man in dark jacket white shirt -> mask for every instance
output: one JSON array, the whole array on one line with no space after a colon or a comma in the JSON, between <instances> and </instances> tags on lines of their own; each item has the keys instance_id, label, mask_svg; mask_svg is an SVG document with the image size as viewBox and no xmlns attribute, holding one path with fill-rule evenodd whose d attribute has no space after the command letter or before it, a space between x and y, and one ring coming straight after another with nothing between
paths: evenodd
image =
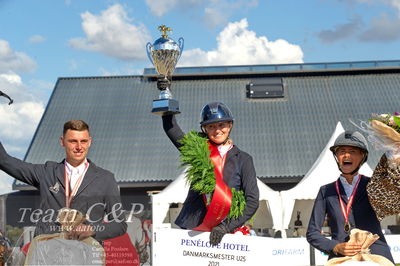
<instances>
[{"instance_id":1,"label":"man in dark jacket white shirt","mask_svg":"<svg viewBox=\"0 0 400 266\"><path fill-rule=\"evenodd\" d=\"M63 134L60 138L60 144L65 150L65 159L61 162L55 162L49 161L44 164L34 164L23 161L8 155L0 141L0 169L13 177L38 189L40 193L40 216L36 224L35 235L58 233L61 229L56 220L58 211L65 207L77 210L87 215L86 221L71 229L69 233L69 239L76 239L80 240L91 236L100 241L125 234L127 226L124 219L118 186L112 173L97 166L87 158L92 139L90 135L89 127L83 120L71 120L64 124ZM26 215L25 219L30 217Z\"/></svg>"}]
</instances>

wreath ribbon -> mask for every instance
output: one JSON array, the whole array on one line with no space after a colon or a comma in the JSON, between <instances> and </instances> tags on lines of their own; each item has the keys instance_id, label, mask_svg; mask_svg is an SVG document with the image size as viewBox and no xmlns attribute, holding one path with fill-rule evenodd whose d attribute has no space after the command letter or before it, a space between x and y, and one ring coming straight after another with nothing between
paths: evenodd
<instances>
[{"instance_id":1,"label":"wreath ribbon","mask_svg":"<svg viewBox=\"0 0 400 266\"><path fill-rule=\"evenodd\" d=\"M224 157L221 157L219 152L217 146L212 144L208 141L210 153L210 159L214 166L214 171L216 182L215 187L212 198L210 203L207 207L207 211L205 216L201 224L192 230L196 230L209 232L217 225L226 218L230 210L232 199L232 194L231 190L225 183L223 179L223 172L225 161L226 153Z\"/></svg>"}]
</instances>

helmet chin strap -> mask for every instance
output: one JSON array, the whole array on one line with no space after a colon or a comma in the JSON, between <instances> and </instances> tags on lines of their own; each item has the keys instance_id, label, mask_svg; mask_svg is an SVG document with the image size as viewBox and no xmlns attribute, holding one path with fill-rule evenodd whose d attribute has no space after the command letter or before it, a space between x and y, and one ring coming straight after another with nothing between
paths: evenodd
<instances>
[{"instance_id":1,"label":"helmet chin strap","mask_svg":"<svg viewBox=\"0 0 400 266\"><path fill-rule=\"evenodd\" d=\"M357 168L350 173L344 173L340 168L340 171L344 174L348 174L353 175L358 172L361 166L361 163Z\"/></svg>"},{"instance_id":2,"label":"helmet chin strap","mask_svg":"<svg viewBox=\"0 0 400 266\"><path fill-rule=\"evenodd\" d=\"M344 173L340 166L339 162L335 154L334 153L334 157L336 161L336 162L341 173L348 175L353 175L358 172L361 167L365 161L365 158L366 156L364 152L364 156L362 160L356 169L355 168L352 172L348 173Z\"/></svg>"},{"instance_id":3,"label":"helmet chin strap","mask_svg":"<svg viewBox=\"0 0 400 266\"><path fill-rule=\"evenodd\" d=\"M219 144L221 145L225 145L228 141L229 139L229 134L226 139L225 139L223 143Z\"/></svg>"}]
</instances>

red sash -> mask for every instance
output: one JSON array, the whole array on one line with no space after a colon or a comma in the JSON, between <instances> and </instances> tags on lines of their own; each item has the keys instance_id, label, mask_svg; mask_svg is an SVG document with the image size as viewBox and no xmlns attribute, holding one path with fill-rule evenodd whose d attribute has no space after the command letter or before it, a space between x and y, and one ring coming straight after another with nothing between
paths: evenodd
<instances>
[{"instance_id":1,"label":"red sash","mask_svg":"<svg viewBox=\"0 0 400 266\"><path fill-rule=\"evenodd\" d=\"M214 166L214 173L216 181L216 184L211 201L211 202L207 207L207 212L201 224L192 230L204 231L209 232L224 219L228 214L230 209L232 198L232 194L231 189L227 186L223 180L223 172L225 160L227 153L221 158L219 151L217 146L212 144L209 141L210 158Z\"/></svg>"}]
</instances>

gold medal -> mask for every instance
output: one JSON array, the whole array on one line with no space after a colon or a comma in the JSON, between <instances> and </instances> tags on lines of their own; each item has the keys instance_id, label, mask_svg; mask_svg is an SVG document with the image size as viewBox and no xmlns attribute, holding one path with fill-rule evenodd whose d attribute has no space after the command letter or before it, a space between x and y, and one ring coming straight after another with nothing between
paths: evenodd
<instances>
[{"instance_id":1,"label":"gold medal","mask_svg":"<svg viewBox=\"0 0 400 266\"><path fill-rule=\"evenodd\" d=\"M343 215L345 221L344 228L344 232L349 233L351 229L351 227L350 223L348 219L351 208L358 185L361 179L361 177L359 174L358 179L353 189L352 193L348 199L348 200L347 204L344 203L342 199L341 194L339 190L339 180L341 179L337 179L335 183L335 187L337 192L340 208Z\"/></svg>"},{"instance_id":2,"label":"gold medal","mask_svg":"<svg viewBox=\"0 0 400 266\"><path fill-rule=\"evenodd\" d=\"M344 230L347 234L348 232L349 234L351 227L349 222L345 222L344 226Z\"/></svg>"}]
</instances>

